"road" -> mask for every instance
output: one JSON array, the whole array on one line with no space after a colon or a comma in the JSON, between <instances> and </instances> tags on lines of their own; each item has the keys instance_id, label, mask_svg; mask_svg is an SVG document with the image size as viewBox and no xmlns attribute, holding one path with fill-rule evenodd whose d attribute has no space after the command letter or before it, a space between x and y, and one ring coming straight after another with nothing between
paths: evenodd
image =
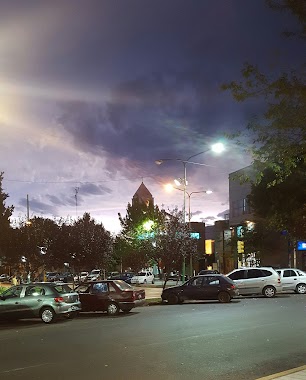
<instances>
[{"instance_id":1,"label":"road","mask_svg":"<svg viewBox=\"0 0 306 380\"><path fill-rule=\"evenodd\" d=\"M63 320L51 325L45 325L39 320L20 321L13 324L0 323L0 345L1 349L0 372L0 380L11 379L57 379L79 379L90 378L112 380L130 379L163 380L181 379L206 380L250 380L301 365L306 364L306 296L285 294L273 299L266 299L261 297L237 299L227 305L216 302L187 303L182 305L164 305L141 307L129 314L110 317L104 314L89 313L71 321Z\"/></svg>"}]
</instances>

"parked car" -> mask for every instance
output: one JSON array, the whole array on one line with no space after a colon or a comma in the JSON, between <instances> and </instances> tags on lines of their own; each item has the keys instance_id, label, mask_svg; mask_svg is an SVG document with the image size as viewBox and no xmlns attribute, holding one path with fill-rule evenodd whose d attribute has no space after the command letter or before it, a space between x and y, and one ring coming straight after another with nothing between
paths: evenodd
<instances>
[{"instance_id":1,"label":"parked car","mask_svg":"<svg viewBox=\"0 0 306 380\"><path fill-rule=\"evenodd\" d=\"M93 282L81 284L74 289L79 295L83 312L98 311L106 311L110 315L117 315L121 310L125 313L127 313L137 306L139 306L145 302L145 290L136 290L128 284L122 280L99 280Z\"/></svg>"},{"instance_id":2,"label":"parked car","mask_svg":"<svg viewBox=\"0 0 306 380\"><path fill-rule=\"evenodd\" d=\"M198 273L199 275L212 274L220 274L220 272L216 270L212 270L206 269L207 270L202 270Z\"/></svg>"},{"instance_id":3,"label":"parked car","mask_svg":"<svg viewBox=\"0 0 306 380\"><path fill-rule=\"evenodd\" d=\"M131 284L150 284L148 283L154 284L154 276L151 272L147 271L141 271L131 278Z\"/></svg>"},{"instance_id":4,"label":"parked car","mask_svg":"<svg viewBox=\"0 0 306 380\"><path fill-rule=\"evenodd\" d=\"M86 271L82 271L79 276L80 282L82 282L86 281L89 274L90 273Z\"/></svg>"},{"instance_id":5,"label":"parked car","mask_svg":"<svg viewBox=\"0 0 306 380\"><path fill-rule=\"evenodd\" d=\"M9 282L10 280L10 276L6 274L1 274L0 277L0 282Z\"/></svg>"},{"instance_id":6,"label":"parked car","mask_svg":"<svg viewBox=\"0 0 306 380\"><path fill-rule=\"evenodd\" d=\"M183 284L183 285L166 288L163 291L161 297L163 301L166 301L170 304L182 303L186 300L218 300L223 303L230 302L233 297L239 295L238 291L233 281L227 277L219 274L213 274L209 275L199 275L192 278Z\"/></svg>"},{"instance_id":7,"label":"parked car","mask_svg":"<svg viewBox=\"0 0 306 380\"><path fill-rule=\"evenodd\" d=\"M102 274L100 269L95 269L90 272L90 273L87 277L87 281L95 281L101 279L101 274Z\"/></svg>"},{"instance_id":8,"label":"parked car","mask_svg":"<svg viewBox=\"0 0 306 380\"><path fill-rule=\"evenodd\" d=\"M43 322L48 323L54 322L58 316L64 316L67 318L73 318L81 309L81 305L78 293L74 292L67 284L47 283L28 283L30 284L25 284L14 286L5 291L0 297L0 319L5 320L15 320L27 318L35 318L39 317Z\"/></svg>"},{"instance_id":9,"label":"parked car","mask_svg":"<svg viewBox=\"0 0 306 380\"><path fill-rule=\"evenodd\" d=\"M68 283L75 281L74 280L74 276L73 274L69 272L64 272L66 273L59 274L58 277L57 281Z\"/></svg>"},{"instance_id":10,"label":"parked car","mask_svg":"<svg viewBox=\"0 0 306 380\"><path fill-rule=\"evenodd\" d=\"M59 279L59 273L57 272L47 272L46 274L46 278L47 282L51 282L58 281Z\"/></svg>"},{"instance_id":11,"label":"parked car","mask_svg":"<svg viewBox=\"0 0 306 380\"><path fill-rule=\"evenodd\" d=\"M306 273L301 270L294 268L283 268L281 269L276 269L277 273L280 275L282 286L283 291L294 291L295 293L304 294L306 293Z\"/></svg>"},{"instance_id":12,"label":"parked car","mask_svg":"<svg viewBox=\"0 0 306 380\"><path fill-rule=\"evenodd\" d=\"M135 273L129 272L126 272L122 273L114 274L108 277L108 279L115 280L121 280L125 281L125 282L130 284L131 282L132 277L136 276L135 275Z\"/></svg>"},{"instance_id":13,"label":"parked car","mask_svg":"<svg viewBox=\"0 0 306 380\"><path fill-rule=\"evenodd\" d=\"M282 290L282 286L280 277L278 273L271 267L251 267L245 268L236 269L226 275L233 280L237 287L240 295L249 295L262 294L268 298L274 297L276 293L280 293Z\"/></svg>"}]
</instances>

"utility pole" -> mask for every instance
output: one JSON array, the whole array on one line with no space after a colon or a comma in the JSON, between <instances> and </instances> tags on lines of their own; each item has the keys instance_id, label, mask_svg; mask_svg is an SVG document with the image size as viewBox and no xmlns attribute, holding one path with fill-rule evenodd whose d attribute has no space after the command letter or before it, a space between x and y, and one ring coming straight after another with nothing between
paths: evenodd
<instances>
[{"instance_id":1,"label":"utility pole","mask_svg":"<svg viewBox=\"0 0 306 380\"><path fill-rule=\"evenodd\" d=\"M76 220L78 216L77 209L78 204L78 200L77 196L78 198L79 187L76 187L75 190L75 194L76 208Z\"/></svg>"}]
</instances>

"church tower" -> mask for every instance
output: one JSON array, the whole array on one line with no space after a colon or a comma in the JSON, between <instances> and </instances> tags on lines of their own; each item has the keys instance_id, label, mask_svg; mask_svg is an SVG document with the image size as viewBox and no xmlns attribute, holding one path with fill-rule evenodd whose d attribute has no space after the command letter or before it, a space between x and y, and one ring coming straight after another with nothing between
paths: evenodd
<instances>
[{"instance_id":1,"label":"church tower","mask_svg":"<svg viewBox=\"0 0 306 380\"><path fill-rule=\"evenodd\" d=\"M152 196L152 195L143 182L142 182L138 189L135 193L132 199L132 206L137 200L139 204L140 203L144 204L148 207L150 205L154 206L154 199Z\"/></svg>"}]
</instances>

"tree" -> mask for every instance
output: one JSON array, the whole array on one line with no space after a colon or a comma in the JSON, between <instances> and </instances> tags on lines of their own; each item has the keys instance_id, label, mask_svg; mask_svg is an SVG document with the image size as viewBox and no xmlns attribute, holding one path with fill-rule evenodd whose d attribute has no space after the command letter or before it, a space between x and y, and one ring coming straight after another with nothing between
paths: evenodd
<instances>
[{"instance_id":1,"label":"tree","mask_svg":"<svg viewBox=\"0 0 306 380\"><path fill-rule=\"evenodd\" d=\"M4 258L9 256L9 251L10 241L12 229L10 225L10 218L13 212L14 208L13 206L5 206L5 202L9 195L3 191L2 183L4 176L4 172L0 172L0 232L1 230L0 237L0 265Z\"/></svg>"},{"instance_id":2,"label":"tree","mask_svg":"<svg viewBox=\"0 0 306 380\"><path fill-rule=\"evenodd\" d=\"M70 259L78 268L82 269L86 268L91 269L95 268L106 269L112 264L113 258L113 239L109 231L106 230L102 224L96 223L96 221L90 217L90 213L84 213L83 217L74 222L71 229L69 229L70 235L69 239L70 245Z\"/></svg>"},{"instance_id":3,"label":"tree","mask_svg":"<svg viewBox=\"0 0 306 380\"><path fill-rule=\"evenodd\" d=\"M158 206L154 206L152 203L146 204L135 199L132 205L128 203L125 217L122 217L120 213L118 215L122 230L121 232L117 237L115 246L116 258L121 261L124 268L130 267L134 270L137 271L150 265L154 256L154 241L155 226L158 226L161 222L163 218L163 213L160 211Z\"/></svg>"},{"instance_id":4,"label":"tree","mask_svg":"<svg viewBox=\"0 0 306 380\"><path fill-rule=\"evenodd\" d=\"M162 263L165 271L167 273L172 270L181 271L183 260L184 260L191 255L195 256L197 253L197 240L191 237L191 230L188 224L183 222L183 213L175 209L167 213L164 212L162 221L164 222L156 227L154 239L155 244L154 259Z\"/></svg>"},{"instance_id":5,"label":"tree","mask_svg":"<svg viewBox=\"0 0 306 380\"><path fill-rule=\"evenodd\" d=\"M273 73L267 74L263 73L258 66L246 63L242 70L243 81L233 82L221 86L225 90L230 90L234 98L240 102L255 98L264 102L265 109L262 115L249 123L246 132L238 133L238 142L243 143L245 137L249 138L252 145L250 149L254 159L254 164L261 178L264 168L269 167L274 171L275 177L269 185L274 185L283 181L300 163L305 161L306 147L306 67L304 60L299 66L278 74ZM286 36L294 36L302 39L306 39L306 3L302 1L286 0L268 0L268 5L273 9L290 11L294 16L299 29L292 32L286 32Z\"/></svg>"},{"instance_id":6,"label":"tree","mask_svg":"<svg viewBox=\"0 0 306 380\"><path fill-rule=\"evenodd\" d=\"M252 185L250 194L248 199L256 217L265 220L268 227L273 228L277 231L282 231L286 230L293 239L305 238L306 224L306 175L304 165L299 165L292 173L288 175L286 179L280 183L276 183L275 186L269 186L270 182L274 182L276 174L272 169L265 169L260 183Z\"/></svg>"}]
</instances>

